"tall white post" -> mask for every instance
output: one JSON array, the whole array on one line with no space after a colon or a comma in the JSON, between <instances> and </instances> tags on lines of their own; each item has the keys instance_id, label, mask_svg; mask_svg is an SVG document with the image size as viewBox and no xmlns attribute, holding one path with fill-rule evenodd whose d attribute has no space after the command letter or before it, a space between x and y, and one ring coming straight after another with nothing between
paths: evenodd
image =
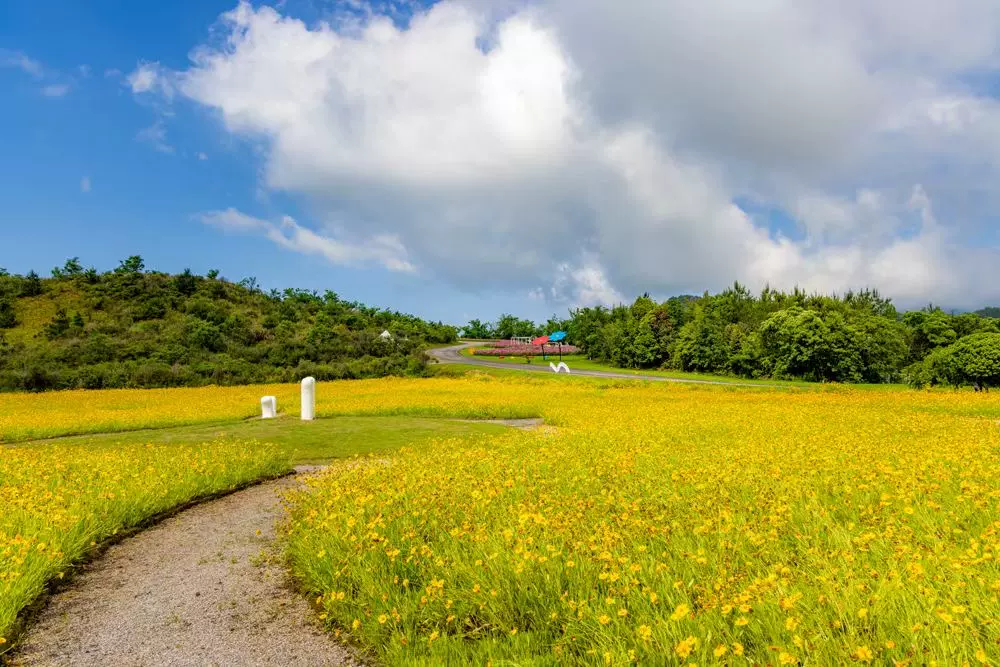
<instances>
[{"instance_id":1,"label":"tall white post","mask_svg":"<svg viewBox=\"0 0 1000 667\"><path fill-rule=\"evenodd\" d=\"M301 420L311 420L315 419L315 379L312 377L307 377L301 381Z\"/></svg>"},{"instance_id":2,"label":"tall white post","mask_svg":"<svg viewBox=\"0 0 1000 667\"><path fill-rule=\"evenodd\" d=\"M270 419L276 417L276 396L263 396L261 400L262 419Z\"/></svg>"}]
</instances>

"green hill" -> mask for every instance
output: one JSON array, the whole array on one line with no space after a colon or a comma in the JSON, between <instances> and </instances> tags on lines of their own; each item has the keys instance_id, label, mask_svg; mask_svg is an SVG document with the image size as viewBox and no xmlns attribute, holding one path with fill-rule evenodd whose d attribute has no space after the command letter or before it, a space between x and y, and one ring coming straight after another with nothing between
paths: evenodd
<instances>
[{"instance_id":1,"label":"green hill","mask_svg":"<svg viewBox=\"0 0 1000 667\"><path fill-rule=\"evenodd\" d=\"M232 283L212 272L207 276L146 271L140 257L130 257L115 270L104 273L84 269L75 258L42 279L33 272L23 276L0 271L0 390L35 390L77 388L151 387L296 381L310 374L320 380L418 374L425 372L424 348L431 344L452 342L457 334L453 327L344 300L328 290L324 295L302 290L260 291L253 279Z\"/></svg>"}]
</instances>

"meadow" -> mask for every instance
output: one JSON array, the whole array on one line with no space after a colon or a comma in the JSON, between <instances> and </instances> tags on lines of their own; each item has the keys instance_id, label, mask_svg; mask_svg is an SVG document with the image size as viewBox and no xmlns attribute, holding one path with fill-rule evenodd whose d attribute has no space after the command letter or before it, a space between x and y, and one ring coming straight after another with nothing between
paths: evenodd
<instances>
[{"instance_id":1,"label":"meadow","mask_svg":"<svg viewBox=\"0 0 1000 667\"><path fill-rule=\"evenodd\" d=\"M0 578L0 655L19 626L19 613L43 592L50 581L62 578L72 566L109 539L185 502L237 488L253 481L283 474L289 470L288 458L275 447L251 441L224 441L195 445L140 445L100 448L68 444L0 448Z\"/></svg>"},{"instance_id":2,"label":"meadow","mask_svg":"<svg viewBox=\"0 0 1000 667\"><path fill-rule=\"evenodd\" d=\"M298 423L296 385L1 396L0 439L118 431L0 447L0 501L18 509L0 520L0 631L43 584L104 538L187 499L286 470L290 462L372 455L309 477L306 486L290 495L281 539L290 566L330 631L382 664L983 664L1000 659L1000 511L1000 395L969 392L729 387L521 375L502 371L423 379L383 379L319 384L316 423ZM540 416L550 427L529 432L450 420ZM248 419L262 394L274 393L287 417L268 423ZM80 418L84 405L95 411L96 426Z\"/></svg>"},{"instance_id":3,"label":"meadow","mask_svg":"<svg viewBox=\"0 0 1000 667\"><path fill-rule=\"evenodd\" d=\"M1000 589L1000 433L995 422L999 398L957 392L797 391L530 379L502 379L393 383L392 407L446 405L469 411L497 397L513 407L539 411L556 430L513 432L465 443L444 441L367 465L331 469L293 497L286 531L289 560L334 632L359 645L385 664L847 664L984 664L998 660Z\"/></svg>"}]
</instances>

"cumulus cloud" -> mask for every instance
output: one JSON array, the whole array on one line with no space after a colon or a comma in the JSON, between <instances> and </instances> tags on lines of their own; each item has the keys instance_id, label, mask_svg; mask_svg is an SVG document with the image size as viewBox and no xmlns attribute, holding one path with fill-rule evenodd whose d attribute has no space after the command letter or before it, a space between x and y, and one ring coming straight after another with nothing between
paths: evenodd
<instances>
[{"instance_id":1,"label":"cumulus cloud","mask_svg":"<svg viewBox=\"0 0 1000 667\"><path fill-rule=\"evenodd\" d=\"M981 212L1000 202L995 185L1000 163L1000 106L989 86L970 83L996 76L1000 5L987 1L889 0L771 0L751 6L736 0L670 0L658 3L610 3L593 0L541 0L528 6L497 0L444 0L400 23L371 10L314 25L244 2L223 16L214 42L194 49L190 68L174 73L155 63L142 63L127 79L135 94L181 95L216 111L226 130L265 147L264 186L305 198L319 214L313 230L295 222L252 224L252 229L285 248L322 255L340 264L369 251L368 259L390 267L389 256L426 274L474 289L499 287L560 303L609 302L637 293L701 292L733 282L838 291L870 285L916 305L932 299L960 306L1000 297L1000 287L983 278L998 259L996 248L974 246L990 219ZM782 213L796 229L794 235L736 204L737 200Z\"/></svg>"},{"instance_id":2,"label":"cumulus cloud","mask_svg":"<svg viewBox=\"0 0 1000 667\"><path fill-rule=\"evenodd\" d=\"M396 237L389 235L378 235L359 242L344 241L319 234L298 224L293 218L285 215L279 223L263 220L230 208L225 210L203 213L198 216L201 222L226 231L261 235L282 248L307 255L318 255L335 264L353 266L375 263L391 271L402 272L414 272L414 266L408 261L406 250Z\"/></svg>"}]
</instances>

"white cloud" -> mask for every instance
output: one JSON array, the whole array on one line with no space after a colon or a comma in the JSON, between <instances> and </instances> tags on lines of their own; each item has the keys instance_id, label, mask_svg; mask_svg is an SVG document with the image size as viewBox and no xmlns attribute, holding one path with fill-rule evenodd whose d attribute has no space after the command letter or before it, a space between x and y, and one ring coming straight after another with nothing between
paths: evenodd
<instances>
[{"instance_id":1,"label":"white cloud","mask_svg":"<svg viewBox=\"0 0 1000 667\"><path fill-rule=\"evenodd\" d=\"M80 182L80 191L83 193L89 193L91 190L91 180L88 176L84 176Z\"/></svg>"},{"instance_id":2,"label":"white cloud","mask_svg":"<svg viewBox=\"0 0 1000 667\"><path fill-rule=\"evenodd\" d=\"M168 98L172 97L174 89L169 73L157 62L141 62L136 69L126 77L126 81L133 93L137 95L156 92L161 94Z\"/></svg>"},{"instance_id":3,"label":"white cloud","mask_svg":"<svg viewBox=\"0 0 1000 667\"><path fill-rule=\"evenodd\" d=\"M140 141L148 144L158 151L167 154L173 154L176 150L167 142L167 134L165 126L162 120L158 120L150 126L139 131L136 138Z\"/></svg>"},{"instance_id":4,"label":"white cloud","mask_svg":"<svg viewBox=\"0 0 1000 667\"><path fill-rule=\"evenodd\" d=\"M374 263L395 272L413 272L416 268L408 261L406 249L394 235L380 234L355 243L319 234L301 226L292 217L286 216L277 224L247 215L232 208L224 210L200 214L199 219L204 223L227 231L259 234L285 249L308 255L318 255L334 264L353 266Z\"/></svg>"},{"instance_id":5,"label":"white cloud","mask_svg":"<svg viewBox=\"0 0 1000 667\"><path fill-rule=\"evenodd\" d=\"M357 245L331 239L367 239L389 256L402 251L407 265L465 287L498 287L568 303L607 302L648 290L661 293L721 288L736 279L749 284L837 291L870 285L918 305L932 299L962 306L1000 297L1000 285L982 278L999 257L996 248L973 249L1000 200L1000 105L987 86L975 89L968 74L997 75L1000 5L986 0L846 1L771 0L751 6L737 0L666 0L660 3L610 3L593 0L541 0L528 6L497 0L446 0L415 14L405 29L378 15L313 26L243 2L221 20L220 42L195 49L188 70L174 73L145 62L128 79L134 93L180 94L216 111L229 132L259 142L265 154L264 186L306 198L322 222L315 232L301 225L255 227L282 247L319 254L341 264ZM784 212L798 232L783 236L736 204L737 200Z\"/></svg>"},{"instance_id":6,"label":"white cloud","mask_svg":"<svg viewBox=\"0 0 1000 667\"><path fill-rule=\"evenodd\" d=\"M56 98L65 96L70 90L70 84L52 84L43 87L41 91L44 96Z\"/></svg>"},{"instance_id":7,"label":"white cloud","mask_svg":"<svg viewBox=\"0 0 1000 667\"><path fill-rule=\"evenodd\" d=\"M208 159L208 157L206 153L202 152L198 152L197 154L197 158L202 161L204 161Z\"/></svg>"},{"instance_id":8,"label":"white cloud","mask_svg":"<svg viewBox=\"0 0 1000 667\"><path fill-rule=\"evenodd\" d=\"M29 57L25 54L21 52L4 49L0 49L0 67L12 67L20 69L24 72L36 78L42 78L44 75L44 68L40 62Z\"/></svg>"}]
</instances>

